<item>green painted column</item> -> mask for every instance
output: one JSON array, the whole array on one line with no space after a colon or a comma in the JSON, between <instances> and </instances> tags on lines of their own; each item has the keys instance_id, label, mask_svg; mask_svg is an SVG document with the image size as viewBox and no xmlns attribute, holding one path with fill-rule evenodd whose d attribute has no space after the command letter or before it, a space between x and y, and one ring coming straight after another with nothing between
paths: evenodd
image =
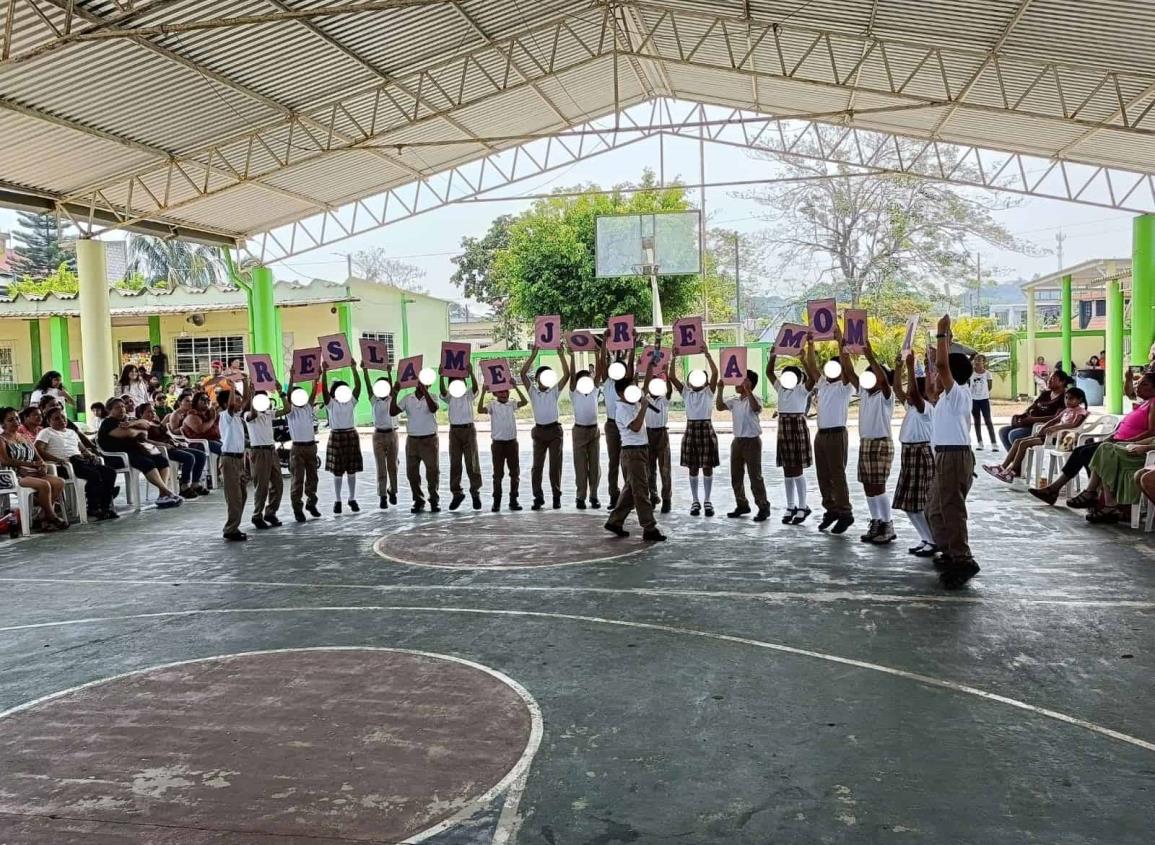
<instances>
[{"instance_id":1,"label":"green painted column","mask_svg":"<svg viewBox=\"0 0 1155 845\"><path fill-rule=\"evenodd\" d=\"M264 267L255 267L250 271L251 287L249 294L250 316L252 328L252 352L258 354L269 354L276 360L281 357L281 344L277 331L276 309L274 291L274 277L271 269Z\"/></svg>"},{"instance_id":2,"label":"green painted column","mask_svg":"<svg viewBox=\"0 0 1155 845\"><path fill-rule=\"evenodd\" d=\"M32 381L37 382L44 372L42 358L40 324L38 319L33 319L28 321L29 327L29 334L30 352L32 368Z\"/></svg>"},{"instance_id":3,"label":"green painted column","mask_svg":"<svg viewBox=\"0 0 1155 845\"><path fill-rule=\"evenodd\" d=\"M52 316L49 322L49 334L52 363L52 368L60 372L63 386L69 393L75 396L75 392L71 372L71 357L68 318L64 316ZM65 406L69 418L75 418L75 411L69 406Z\"/></svg>"},{"instance_id":4,"label":"green painted column","mask_svg":"<svg viewBox=\"0 0 1155 845\"><path fill-rule=\"evenodd\" d=\"M148 319L150 342L150 346L162 346L160 319L159 315L151 315Z\"/></svg>"},{"instance_id":5,"label":"green painted column","mask_svg":"<svg viewBox=\"0 0 1155 845\"><path fill-rule=\"evenodd\" d=\"M359 334L354 323L353 310L353 302L342 302L337 304L338 329L345 337L354 358L360 368L360 351ZM368 384L363 384L361 395L357 403L356 420L358 425L368 424L372 419L372 409L370 399L372 387ZM350 369L345 377L352 383L352 373Z\"/></svg>"},{"instance_id":6,"label":"green painted column","mask_svg":"<svg viewBox=\"0 0 1155 845\"><path fill-rule=\"evenodd\" d=\"M1026 379L1025 383L1028 387L1027 394L1033 396L1035 392L1033 370L1037 355L1037 302L1035 289L1031 288L1028 292L1026 323Z\"/></svg>"},{"instance_id":7,"label":"green painted column","mask_svg":"<svg viewBox=\"0 0 1155 845\"><path fill-rule=\"evenodd\" d=\"M403 295L401 301L402 344L401 359L409 356L408 306L408 304L413 301Z\"/></svg>"},{"instance_id":8,"label":"green painted column","mask_svg":"<svg viewBox=\"0 0 1155 845\"><path fill-rule=\"evenodd\" d=\"M1061 334L1063 369L1068 375L1072 374L1073 355L1072 350L1072 331L1073 309L1072 276L1066 274L1062 277L1061 300Z\"/></svg>"},{"instance_id":9,"label":"green painted column","mask_svg":"<svg viewBox=\"0 0 1155 845\"><path fill-rule=\"evenodd\" d=\"M1106 339L1105 386L1105 402L1108 413L1119 414L1123 412L1123 394L1122 387L1125 368L1124 359L1124 299L1119 280L1115 279L1107 282L1106 295ZM1111 266L1108 271L1113 274L1115 270Z\"/></svg>"},{"instance_id":10,"label":"green painted column","mask_svg":"<svg viewBox=\"0 0 1155 845\"><path fill-rule=\"evenodd\" d=\"M1133 219L1132 287L1131 306L1131 364L1136 365L1147 364L1150 346L1155 339L1155 272L1155 214L1144 214Z\"/></svg>"}]
</instances>

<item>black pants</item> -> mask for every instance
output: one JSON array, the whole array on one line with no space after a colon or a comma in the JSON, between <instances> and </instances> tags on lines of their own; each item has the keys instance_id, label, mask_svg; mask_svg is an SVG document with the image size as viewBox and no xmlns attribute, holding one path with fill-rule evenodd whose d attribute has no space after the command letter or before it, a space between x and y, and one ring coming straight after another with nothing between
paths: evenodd
<instances>
[{"instance_id":1,"label":"black pants","mask_svg":"<svg viewBox=\"0 0 1155 845\"><path fill-rule=\"evenodd\" d=\"M990 398L984 399L972 400L972 414L976 436L979 445L983 445L982 421L985 421L991 444L995 445L997 441L992 419Z\"/></svg>"},{"instance_id":2,"label":"black pants","mask_svg":"<svg viewBox=\"0 0 1155 845\"><path fill-rule=\"evenodd\" d=\"M1070 457L1062 468L1062 474L1069 479L1073 479L1082 471L1087 469L1092 458L1100 443L1092 442L1078 447L1073 450Z\"/></svg>"},{"instance_id":3,"label":"black pants","mask_svg":"<svg viewBox=\"0 0 1155 845\"><path fill-rule=\"evenodd\" d=\"M78 478L85 480L85 494L89 511L94 512L104 511L110 507L117 474L115 470L111 467L88 460L80 456L74 456L69 459L72 470Z\"/></svg>"}]
</instances>

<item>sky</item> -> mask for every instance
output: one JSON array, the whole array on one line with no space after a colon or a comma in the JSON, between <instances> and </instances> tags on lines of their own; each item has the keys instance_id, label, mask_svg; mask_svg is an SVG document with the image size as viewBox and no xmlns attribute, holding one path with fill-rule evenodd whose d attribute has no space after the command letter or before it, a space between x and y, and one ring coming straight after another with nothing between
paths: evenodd
<instances>
[{"instance_id":1,"label":"sky","mask_svg":"<svg viewBox=\"0 0 1155 845\"><path fill-rule=\"evenodd\" d=\"M314 278L339 279L346 275L346 254L381 246L391 257L415 265L426 273L421 283L435 296L461 301L460 291L449 281L455 268L450 259L460 253L461 238L483 236L494 216L522 211L532 203L524 196L589 183L608 188L616 183L637 181L646 166L658 171L658 142L646 141L494 191L489 195L511 199L507 201L465 203L440 209L271 265L277 277L299 281ZM1067 267L1091 258L1124 257L1131 255L1131 214L1054 200L1026 197L1018 207L995 213L998 220L1017 236L1049 252L1036 256L1009 253L975 243L984 267L996 267L995 282L1013 281L1053 272L1060 266L1056 248L1056 235L1063 234L1063 262ZM765 228L757 203L738 195L742 188L713 187L703 192L709 226L722 226L749 234ZM734 148L706 145L706 181L723 182L773 177L773 166ZM698 142L675 138L665 141L665 173L668 180L699 183ZM15 224L15 213L0 209L0 230L11 231ZM778 280L768 278L766 293L789 293ZM699 205L703 194L695 188L690 195Z\"/></svg>"}]
</instances>

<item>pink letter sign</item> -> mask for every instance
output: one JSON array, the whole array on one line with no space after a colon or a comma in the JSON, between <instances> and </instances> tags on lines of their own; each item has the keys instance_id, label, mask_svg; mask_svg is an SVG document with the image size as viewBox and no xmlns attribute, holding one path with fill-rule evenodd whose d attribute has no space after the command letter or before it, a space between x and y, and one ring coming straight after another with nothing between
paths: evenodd
<instances>
[{"instance_id":1,"label":"pink letter sign","mask_svg":"<svg viewBox=\"0 0 1155 845\"><path fill-rule=\"evenodd\" d=\"M701 317L688 317L676 321L673 327L673 343L674 351L680 355L697 353L705 350L705 340L703 330L703 322Z\"/></svg>"},{"instance_id":2,"label":"pink letter sign","mask_svg":"<svg viewBox=\"0 0 1155 845\"><path fill-rule=\"evenodd\" d=\"M847 309L844 314L844 328L843 335L845 349L852 354L860 354L865 352L867 340L867 314L866 310Z\"/></svg>"},{"instance_id":3,"label":"pink letter sign","mask_svg":"<svg viewBox=\"0 0 1155 845\"><path fill-rule=\"evenodd\" d=\"M244 357L247 370L250 376L254 391L275 391L276 378L271 356L267 354L246 354Z\"/></svg>"},{"instance_id":4,"label":"pink letter sign","mask_svg":"<svg viewBox=\"0 0 1155 845\"><path fill-rule=\"evenodd\" d=\"M555 316L539 316L535 319L534 336L534 341L539 349L560 349L562 339L561 328L561 316Z\"/></svg>"},{"instance_id":5,"label":"pink letter sign","mask_svg":"<svg viewBox=\"0 0 1155 845\"><path fill-rule=\"evenodd\" d=\"M721 370L721 380L723 384L730 385L740 384L747 378L747 349L743 347L728 347L721 350L719 362Z\"/></svg>"},{"instance_id":6,"label":"pink letter sign","mask_svg":"<svg viewBox=\"0 0 1155 845\"><path fill-rule=\"evenodd\" d=\"M441 344L441 375L451 378L463 378L468 374L470 363L470 343L450 342L446 341Z\"/></svg>"},{"instance_id":7,"label":"pink letter sign","mask_svg":"<svg viewBox=\"0 0 1155 845\"><path fill-rule=\"evenodd\" d=\"M351 352L344 334L339 333L318 338L318 343L321 348L323 360L328 363L330 370L348 366L352 359Z\"/></svg>"},{"instance_id":8,"label":"pink letter sign","mask_svg":"<svg viewBox=\"0 0 1155 845\"><path fill-rule=\"evenodd\" d=\"M302 381L316 381L320 374L321 350L318 346L314 348L295 350L294 353L292 366L295 378Z\"/></svg>"},{"instance_id":9,"label":"pink letter sign","mask_svg":"<svg viewBox=\"0 0 1155 845\"><path fill-rule=\"evenodd\" d=\"M633 315L622 315L610 318L608 325L608 332L606 340L606 348L610 351L624 351L635 347L634 331L635 323Z\"/></svg>"},{"instance_id":10,"label":"pink letter sign","mask_svg":"<svg viewBox=\"0 0 1155 845\"><path fill-rule=\"evenodd\" d=\"M402 359L399 364L397 378L396 388L401 389L418 386L419 382L419 374L423 364L423 355L419 355Z\"/></svg>"},{"instance_id":11,"label":"pink letter sign","mask_svg":"<svg viewBox=\"0 0 1155 845\"><path fill-rule=\"evenodd\" d=\"M360 338L360 350L361 362L364 367L369 369L386 370L390 366L385 342L364 338Z\"/></svg>"},{"instance_id":12,"label":"pink letter sign","mask_svg":"<svg viewBox=\"0 0 1155 845\"><path fill-rule=\"evenodd\" d=\"M904 358L912 351L919 320L918 315L907 319L906 328L902 345L902 353Z\"/></svg>"},{"instance_id":13,"label":"pink letter sign","mask_svg":"<svg viewBox=\"0 0 1155 845\"><path fill-rule=\"evenodd\" d=\"M481 365L484 384L491 393L502 391L508 391L514 388L513 376L507 359L501 358L485 359Z\"/></svg>"},{"instance_id":14,"label":"pink letter sign","mask_svg":"<svg viewBox=\"0 0 1155 845\"><path fill-rule=\"evenodd\" d=\"M668 364L670 355L669 350L665 348L659 349L652 345L647 345L643 350L639 367L639 371L644 374L649 366L652 358L654 359L654 366L652 374L656 377L666 378Z\"/></svg>"},{"instance_id":15,"label":"pink letter sign","mask_svg":"<svg viewBox=\"0 0 1155 845\"><path fill-rule=\"evenodd\" d=\"M809 300L807 306L810 325L814 332L814 341L830 340L834 338L834 331L837 319L836 314L837 307L835 299Z\"/></svg>"},{"instance_id":16,"label":"pink letter sign","mask_svg":"<svg viewBox=\"0 0 1155 845\"><path fill-rule=\"evenodd\" d=\"M809 330L807 326L787 323L781 327L773 349L774 355L783 355L801 358Z\"/></svg>"},{"instance_id":17,"label":"pink letter sign","mask_svg":"<svg viewBox=\"0 0 1155 845\"><path fill-rule=\"evenodd\" d=\"M593 334L587 331L576 331L566 333L566 339L569 349L575 352L593 352L597 350L597 344Z\"/></svg>"}]
</instances>

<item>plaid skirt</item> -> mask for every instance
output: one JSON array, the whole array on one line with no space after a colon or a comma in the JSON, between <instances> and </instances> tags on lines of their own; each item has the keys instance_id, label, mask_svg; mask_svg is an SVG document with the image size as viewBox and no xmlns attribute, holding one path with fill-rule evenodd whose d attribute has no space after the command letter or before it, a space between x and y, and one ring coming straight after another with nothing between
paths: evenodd
<instances>
[{"instance_id":1,"label":"plaid skirt","mask_svg":"<svg viewBox=\"0 0 1155 845\"><path fill-rule=\"evenodd\" d=\"M935 463L934 454L928 442L902 444L900 470L892 506L898 510L915 513L926 510L930 491L935 473Z\"/></svg>"},{"instance_id":2,"label":"plaid skirt","mask_svg":"<svg viewBox=\"0 0 1155 845\"><path fill-rule=\"evenodd\" d=\"M890 438L869 438L860 441L857 478L860 483L868 485L885 485L888 480L893 460L893 444Z\"/></svg>"},{"instance_id":3,"label":"plaid skirt","mask_svg":"<svg viewBox=\"0 0 1155 845\"><path fill-rule=\"evenodd\" d=\"M326 452L325 468L328 472L338 475L361 472L363 468L363 462L358 432L354 429L331 430Z\"/></svg>"},{"instance_id":4,"label":"plaid skirt","mask_svg":"<svg viewBox=\"0 0 1155 845\"><path fill-rule=\"evenodd\" d=\"M805 414L779 414L776 454L776 467L791 466L811 467L813 461L811 441Z\"/></svg>"},{"instance_id":5,"label":"plaid skirt","mask_svg":"<svg viewBox=\"0 0 1155 845\"><path fill-rule=\"evenodd\" d=\"M680 466L694 469L699 469L705 467L716 467L720 465L718 441L714 428L710 420L689 420L682 439L680 455Z\"/></svg>"}]
</instances>

